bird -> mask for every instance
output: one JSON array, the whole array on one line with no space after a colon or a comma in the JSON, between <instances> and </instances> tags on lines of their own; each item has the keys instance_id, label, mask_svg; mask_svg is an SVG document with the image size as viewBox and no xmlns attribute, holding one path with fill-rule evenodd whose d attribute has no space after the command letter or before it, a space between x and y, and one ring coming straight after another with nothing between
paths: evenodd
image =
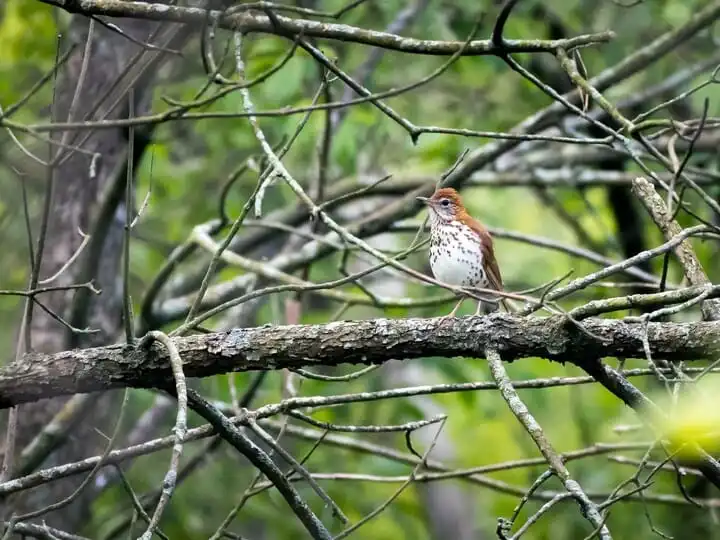
<instances>
[{"instance_id":1,"label":"bird","mask_svg":"<svg viewBox=\"0 0 720 540\"><path fill-rule=\"evenodd\" d=\"M452 188L445 187L437 189L431 197L416 197L429 209L430 225L430 243L429 256L431 269L435 278L445 284L468 288L475 287L503 291L502 277L494 251L493 240L487 229L478 221L468 214L457 191ZM498 310L498 303L503 301L494 296L479 301L475 315L491 313ZM453 318L466 297L462 297L451 312L442 318Z\"/></svg>"}]
</instances>

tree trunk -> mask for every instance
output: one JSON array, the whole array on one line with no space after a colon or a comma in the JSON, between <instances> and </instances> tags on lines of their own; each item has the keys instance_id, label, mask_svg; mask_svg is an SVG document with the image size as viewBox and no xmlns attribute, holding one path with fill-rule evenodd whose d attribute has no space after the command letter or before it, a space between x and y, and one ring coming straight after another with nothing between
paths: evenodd
<instances>
[{"instance_id":1,"label":"tree trunk","mask_svg":"<svg viewBox=\"0 0 720 540\"><path fill-rule=\"evenodd\" d=\"M40 269L40 280L45 279L59 271L79 248L83 239L79 231L93 236L81 255L51 285L68 285L89 280L102 292L98 295L72 290L44 295L41 299L47 308L79 328L92 328L94 333L73 333L45 311L35 306L29 331L32 351L47 353L110 343L117 339L122 323L122 289L121 268L125 207L124 199L130 131L125 127L92 131L86 130L56 133L52 139L80 148L86 152L75 151L56 145L52 149L53 157L61 157L45 181L52 182L47 231ZM147 49L83 16L73 16L68 34L77 47L60 72L53 111L54 121L74 121L126 118L131 110L137 115L146 114L150 107L152 77L158 69L148 69L169 56L166 52ZM118 409L118 392L110 392L82 398L72 425L57 441L54 451L33 466L50 466L98 454L108 442L98 432L110 435ZM15 470L27 468L22 451L70 401L66 398L55 398L19 407ZM188 28L148 21L119 19L112 22L135 39L168 47L180 47L189 34ZM73 492L84 478L77 477L41 486L23 497L3 502L5 514L33 511L62 500ZM85 490L68 505L38 517L49 525L65 530L76 530L89 515L85 497L92 490ZM134 133L133 163L138 163L148 142L149 131L138 129ZM114 198L106 196L116 186Z\"/></svg>"}]
</instances>

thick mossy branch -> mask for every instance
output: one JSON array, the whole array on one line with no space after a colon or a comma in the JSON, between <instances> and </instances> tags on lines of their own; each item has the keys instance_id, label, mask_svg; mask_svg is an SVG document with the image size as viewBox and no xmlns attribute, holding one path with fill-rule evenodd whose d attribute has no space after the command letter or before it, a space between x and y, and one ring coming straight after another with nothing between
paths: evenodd
<instances>
[{"instance_id":1,"label":"thick mossy branch","mask_svg":"<svg viewBox=\"0 0 720 540\"><path fill-rule=\"evenodd\" d=\"M645 357L642 341L643 325L616 320L588 319L582 322L585 332L561 316L542 318L519 318L504 313L485 317L468 317L442 321L438 319L379 319L330 323L321 325L267 326L174 339L187 377L204 377L235 371L266 370L347 364L378 364L393 359L410 359L430 356L482 358L487 347L498 351L505 361L531 357L541 357L563 362L581 362L585 358L620 357ZM0 408L49 397L126 387L166 387L173 379L166 348L154 344L150 349L114 346L68 351L50 355L30 354L0 371ZM650 323L647 328L650 346L654 356L670 360L689 360L710 358L720 352L720 323L712 322L690 323Z\"/></svg>"}]
</instances>

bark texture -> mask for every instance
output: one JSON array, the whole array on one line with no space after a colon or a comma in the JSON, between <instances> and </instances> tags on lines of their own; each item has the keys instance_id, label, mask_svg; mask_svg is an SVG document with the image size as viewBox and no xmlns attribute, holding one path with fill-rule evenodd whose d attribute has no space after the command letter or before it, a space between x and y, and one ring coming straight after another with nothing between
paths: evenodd
<instances>
[{"instance_id":1,"label":"bark texture","mask_svg":"<svg viewBox=\"0 0 720 540\"><path fill-rule=\"evenodd\" d=\"M40 280L52 276L69 261L82 242L81 230L93 238L80 256L51 285L66 285L91 280L102 293L97 296L80 291L64 291L44 295L42 301L51 311L80 328L88 327L96 331L88 334L73 333L48 313L35 307L30 330L32 352L36 354L52 353L74 347L96 346L116 341L121 325L122 290L120 264L122 252L124 216L124 194L129 132L123 128L53 135L56 141L84 149L82 153L63 147L52 172L53 186L40 274ZM67 34L76 45L72 55L60 71L53 108L56 121L65 121L72 112L72 121L127 118L131 104L135 115L148 113L151 95L150 86L156 71L148 68L158 63L166 53L149 50L96 23L92 29L86 16L74 16ZM43 399L20 407L15 465L27 473L22 452L59 415L75 415L70 428L54 434L51 450L32 466L51 466L96 454L108 441L97 432L107 432L117 412L114 393L95 395L72 410L66 407L70 393L39 395ZM166 46L179 45L177 27L147 20L121 20L113 21L127 34L142 42L159 40ZM39 509L63 499L75 490L81 479L70 479L32 492L6 509L21 513ZM85 491L70 504L38 518L63 530L76 530L90 514ZM136 129L133 161L138 162L147 142L147 133ZM22 358L20 365L30 369L31 355Z\"/></svg>"},{"instance_id":2,"label":"bark texture","mask_svg":"<svg viewBox=\"0 0 720 540\"><path fill-rule=\"evenodd\" d=\"M521 318L499 313L488 316L458 318L452 321L438 319L383 319L337 322L320 325L266 326L175 339L187 377L203 377L235 371L270 370L289 368L383 363L392 359L408 359L432 356L450 358L459 356L481 358L486 348L496 349L506 361L531 357L540 357L583 366L583 362L605 357L645 357L642 344L644 325L619 320L589 319L583 321L584 332L561 316L542 318ZM54 354L29 354L19 363L10 365L0 372L0 408L48 397L128 387L166 387L173 380L167 353L160 345L154 344L148 349L119 345L66 351ZM652 355L670 360L694 360L712 357L720 351L720 322L696 322L692 323L650 323L646 328Z\"/></svg>"}]
</instances>

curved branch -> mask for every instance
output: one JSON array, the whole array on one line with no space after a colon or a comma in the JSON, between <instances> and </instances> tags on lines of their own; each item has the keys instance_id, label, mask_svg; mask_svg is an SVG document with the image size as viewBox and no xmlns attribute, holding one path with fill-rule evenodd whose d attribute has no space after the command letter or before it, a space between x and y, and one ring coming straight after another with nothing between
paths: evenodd
<instances>
[{"instance_id":1,"label":"curved branch","mask_svg":"<svg viewBox=\"0 0 720 540\"><path fill-rule=\"evenodd\" d=\"M584 517L594 526L602 540L611 540L611 535L605 523L605 519L600 512L597 506L593 503L577 481L572 478L561 457L552 446L540 425L530 412L513 387L499 354L491 349L487 349L486 354L491 373L498 386L503 397L513 413L531 437L548 463L552 472L560 479L568 493L576 500Z\"/></svg>"},{"instance_id":2,"label":"curved branch","mask_svg":"<svg viewBox=\"0 0 720 540\"><path fill-rule=\"evenodd\" d=\"M218 434L241 453L260 471L272 482L310 534L314 539L323 540L331 540L332 536L290 483L283 473L264 451L256 445L239 429L231 423L230 419L225 416L194 390L188 388L187 392L188 402L191 408L211 424Z\"/></svg>"}]
</instances>

